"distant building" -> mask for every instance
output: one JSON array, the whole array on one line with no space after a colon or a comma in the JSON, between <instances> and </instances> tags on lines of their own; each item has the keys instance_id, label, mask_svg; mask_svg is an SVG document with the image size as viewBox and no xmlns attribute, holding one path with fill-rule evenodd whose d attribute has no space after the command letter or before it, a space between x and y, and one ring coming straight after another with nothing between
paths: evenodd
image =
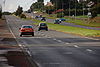
<instances>
[{"instance_id":1,"label":"distant building","mask_svg":"<svg viewBox=\"0 0 100 67\"><path fill-rule=\"evenodd\" d=\"M52 6L54 5L50 2L47 2L46 6Z\"/></svg>"}]
</instances>

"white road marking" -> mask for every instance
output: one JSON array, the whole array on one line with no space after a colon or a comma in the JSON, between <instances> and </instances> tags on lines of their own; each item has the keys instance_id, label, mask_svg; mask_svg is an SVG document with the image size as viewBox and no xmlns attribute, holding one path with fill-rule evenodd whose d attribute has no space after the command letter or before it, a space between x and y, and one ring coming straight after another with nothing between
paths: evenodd
<instances>
[{"instance_id":1,"label":"white road marking","mask_svg":"<svg viewBox=\"0 0 100 67\"><path fill-rule=\"evenodd\" d=\"M60 63L42 63L45 64L54 64L52 65L57 64L62 64Z\"/></svg>"},{"instance_id":2,"label":"white road marking","mask_svg":"<svg viewBox=\"0 0 100 67\"><path fill-rule=\"evenodd\" d=\"M8 24L8 23L7 24L9 29L14 38L16 38L14 34ZM8 20L6 20L7 22L8 22Z\"/></svg>"},{"instance_id":3,"label":"white road marking","mask_svg":"<svg viewBox=\"0 0 100 67\"><path fill-rule=\"evenodd\" d=\"M91 52L94 50L88 49L85 50Z\"/></svg>"},{"instance_id":4,"label":"white road marking","mask_svg":"<svg viewBox=\"0 0 100 67\"><path fill-rule=\"evenodd\" d=\"M79 48L79 46L78 45L74 45L74 47Z\"/></svg>"},{"instance_id":5,"label":"white road marking","mask_svg":"<svg viewBox=\"0 0 100 67\"><path fill-rule=\"evenodd\" d=\"M100 40L100 39L93 38L87 37L84 38L95 40Z\"/></svg>"},{"instance_id":6,"label":"white road marking","mask_svg":"<svg viewBox=\"0 0 100 67\"><path fill-rule=\"evenodd\" d=\"M69 43L64 43L67 44L71 44Z\"/></svg>"},{"instance_id":7,"label":"white road marking","mask_svg":"<svg viewBox=\"0 0 100 67\"><path fill-rule=\"evenodd\" d=\"M63 54L74 54L71 52L66 52Z\"/></svg>"},{"instance_id":8,"label":"white road marking","mask_svg":"<svg viewBox=\"0 0 100 67\"><path fill-rule=\"evenodd\" d=\"M31 51L27 51L27 53L31 56L32 56L30 52Z\"/></svg>"},{"instance_id":9,"label":"white road marking","mask_svg":"<svg viewBox=\"0 0 100 67\"><path fill-rule=\"evenodd\" d=\"M58 40L54 38L53 40Z\"/></svg>"},{"instance_id":10,"label":"white road marking","mask_svg":"<svg viewBox=\"0 0 100 67\"><path fill-rule=\"evenodd\" d=\"M63 42L61 40L57 40L59 42Z\"/></svg>"}]
</instances>

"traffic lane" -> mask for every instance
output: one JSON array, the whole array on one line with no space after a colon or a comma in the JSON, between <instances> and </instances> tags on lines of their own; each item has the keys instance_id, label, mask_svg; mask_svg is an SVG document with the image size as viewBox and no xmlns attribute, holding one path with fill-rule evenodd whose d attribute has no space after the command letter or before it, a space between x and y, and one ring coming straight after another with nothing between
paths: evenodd
<instances>
[{"instance_id":1,"label":"traffic lane","mask_svg":"<svg viewBox=\"0 0 100 67\"><path fill-rule=\"evenodd\" d=\"M74 35L68 34L65 33L52 30L46 31L37 31L38 29L38 27L33 25L33 26L35 29L35 36L34 37L30 36L23 36L25 39L25 37L28 38L53 38L50 40L52 40L64 43L68 44L71 43L77 43L75 44L79 43L79 45L86 45L84 46L88 45L92 45L90 44L95 45L97 45L95 44L99 45L99 40L95 40L89 39L82 37ZM16 37L20 38L19 33L20 35L19 30L19 29L23 23L25 25L26 24L30 24L34 23L34 22L26 20L22 20L18 18L11 16L7 16L8 23L11 28L13 32L16 36Z\"/></svg>"},{"instance_id":2,"label":"traffic lane","mask_svg":"<svg viewBox=\"0 0 100 67\"><path fill-rule=\"evenodd\" d=\"M15 34L16 35L17 34L16 38L17 37L19 36L19 29L22 25L33 25L33 28L34 26L35 32L36 36L35 34L36 37L39 33L39 36L41 34L42 36L53 37L51 38L55 37L53 38L60 37L78 37L80 36L76 36L68 34L62 32L58 32L53 30L45 31L38 31L38 26L36 26L34 25L32 24L35 23L35 22L27 20L22 20L16 17L12 16L6 16L9 27L10 26L12 30Z\"/></svg>"},{"instance_id":3,"label":"traffic lane","mask_svg":"<svg viewBox=\"0 0 100 67\"><path fill-rule=\"evenodd\" d=\"M35 46L42 45L49 45L50 46L52 44L58 45L63 43L56 41L51 38L18 38L20 43L20 44L24 44L26 46L32 46L37 45Z\"/></svg>"},{"instance_id":4,"label":"traffic lane","mask_svg":"<svg viewBox=\"0 0 100 67\"><path fill-rule=\"evenodd\" d=\"M33 44L30 45L30 43L26 43L31 41L29 40L28 42L27 40L25 44L24 42L24 46L26 44L30 46L29 49L32 50L31 52L32 52L34 51L31 49L30 48L33 46L31 45ZM56 63L55 62L54 66L57 64L58 64L59 67L59 63ZM51 60L56 60L54 58ZM60 65L64 67L62 64ZM37 47L39 48L38 44ZM32 55L34 55L33 53ZM57 56L59 56L58 54ZM63 44L63 43L62 42L62 44ZM65 46L64 45L64 47L65 47ZM34 48L35 47L33 47L33 48ZM88 51L89 51L89 50L88 49ZM55 53L56 53L56 52L55 51ZM41 56L42 56L42 55L41 54ZM48 57L49 59L49 56ZM50 59L51 59L51 58L50 57ZM64 59L65 59L65 58L64 57ZM37 61L36 60L36 62L37 62ZM61 60L61 62L62 62L62 61ZM52 66L52 63L51 64ZM77 64L77 63L76 62L76 64ZM48 67L48 66L47 65L47 67Z\"/></svg>"},{"instance_id":5,"label":"traffic lane","mask_svg":"<svg viewBox=\"0 0 100 67\"><path fill-rule=\"evenodd\" d=\"M72 46L68 47L68 46L66 47L64 46L60 47L54 46L56 47L49 47L51 46L47 47L42 46L44 47L35 46L37 47L31 47L29 48L32 54L33 59L38 63L40 67L98 67L100 66L99 62L100 64L100 59L99 61L100 57L99 58L100 54L100 53L96 53L95 51L93 52L87 51L87 48L85 47L79 47L81 48L70 47ZM100 46L99 49L100 51Z\"/></svg>"}]
</instances>

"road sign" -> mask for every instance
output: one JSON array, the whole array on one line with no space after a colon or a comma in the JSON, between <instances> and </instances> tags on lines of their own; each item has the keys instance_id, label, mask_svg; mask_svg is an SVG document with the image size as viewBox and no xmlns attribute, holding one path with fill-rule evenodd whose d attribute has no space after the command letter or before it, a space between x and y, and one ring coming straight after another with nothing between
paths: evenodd
<instances>
[{"instance_id":1,"label":"road sign","mask_svg":"<svg viewBox=\"0 0 100 67\"><path fill-rule=\"evenodd\" d=\"M92 16L91 12L88 12L88 17L91 18Z\"/></svg>"}]
</instances>

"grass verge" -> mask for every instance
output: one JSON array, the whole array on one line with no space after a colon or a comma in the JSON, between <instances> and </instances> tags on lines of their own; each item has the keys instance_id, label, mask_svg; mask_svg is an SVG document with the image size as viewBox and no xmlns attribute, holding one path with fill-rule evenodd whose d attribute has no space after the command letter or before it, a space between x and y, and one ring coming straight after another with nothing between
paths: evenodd
<instances>
[{"instance_id":1,"label":"grass verge","mask_svg":"<svg viewBox=\"0 0 100 67\"><path fill-rule=\"evenodd\" d=\"M87 29L76 27L67 26L56 24L44 22L46 23L47 23L47 24L49 28L50 29L63 32L67 33L76 34L84 36L89 36L96 37L100 37L100 30L93 30ZM37 25L42 21L39 20L33 19L31 19L37 23L32 23L36 25Z\"/></svg>"}]
</instances>

